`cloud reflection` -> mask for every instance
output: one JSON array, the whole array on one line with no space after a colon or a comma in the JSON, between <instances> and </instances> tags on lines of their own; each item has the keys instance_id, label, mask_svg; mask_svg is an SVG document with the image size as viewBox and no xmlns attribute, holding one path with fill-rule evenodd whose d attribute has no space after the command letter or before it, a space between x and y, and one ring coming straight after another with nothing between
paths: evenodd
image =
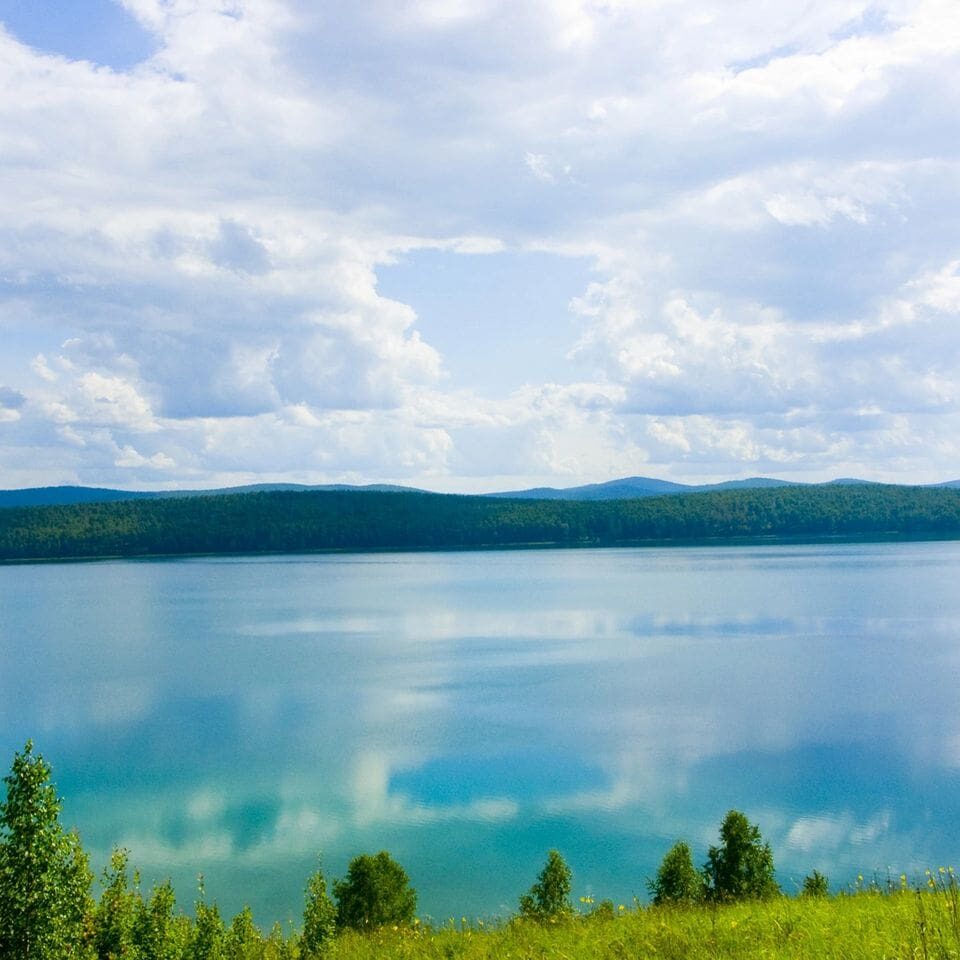
<instances>
[{"instance_id":1,"label":"cloud reflection","mask_svg":"<svg viewBox=\"0 0 960 960\"><path fill-rule=\"evenodd\" d=\"M65 812L101 863L120 842L149 879L171 874L184 897L199 870L227 910L250 898L258 912L295 905L319 852L335 876L357 852L389 848L412 871L427 911L490 911L527 888L546 848L561 847L580 877L606 896L643 895L643 884L673 840L685 836L703 858L725 811L736 806L761 825L785 879L819 869L835 880L895 864L898 875L952 854L960 815L954 685L960 603L954 590L960 559L955 543L807 548L647 550L290 558L0 569L4 597L24 597L0 611L1 713L9 753L40 730L66 802ZM62 616L67 605L107 589L112 602L79 604L75 618ZM453 876L464 862L476 863L476 877ZM34 696L21 694L31 676Z\"/></svg>"}]
</instances>

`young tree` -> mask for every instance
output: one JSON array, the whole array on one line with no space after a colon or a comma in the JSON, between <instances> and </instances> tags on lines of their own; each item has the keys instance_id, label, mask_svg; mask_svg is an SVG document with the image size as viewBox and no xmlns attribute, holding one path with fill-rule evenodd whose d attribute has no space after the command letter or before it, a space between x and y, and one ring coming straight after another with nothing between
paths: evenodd
<instances>
[{"instance_id":1,"label":"young tree","mask_svg":"<svg viewBox=\"0 0 960 960\"><path fill-rule=\"evenodd\" d=\"M133 938L143 960L181 960L191 936L189 918L174 913L176 901L171 881L167 880L153 888L147 901L140 900L134 925Z\"/></svg>"},{"instance_id":2,"label":"young tree","mask_svg":"<svg viewBox=\"0 0 960 960\"><path fill-rule=\"evenodd\" d=\"M329 952L335 934L337 910L327 893L326 883L322 870L318 868L308 881L303 919L303 933L301 939L301 950L305 960L319 960Z\"/></svg>"},{"instance_id":3,"label":"young tree","mask_svg":"<svg viewBox=\"0 0 960 960\"><path fill-rule=\"evenodd\" d=\"M61 803L50 780L50 768L39 754L34 756L32 741L28 740L23 752L15 755L11 774L4 778L7 790L6 800L0 804L0 960L61 960L88 955L84 924L91 908L89 891L92 878L87 859L76 833L65 833L59 821Z\"/></svg>"},{"instance_id":4,"label":"young tree","mask_svg":"<svg viewBox=\"0 0 960 960\"><path fill-rule=\"evenodd\" d=\"M139 895L130 889L127 870L128 852L124 849L115 849L112 854L109 868L105 869L103 877L104 888L94 915L94 935L98 960L119 960L135 955L134 928L141 904Z\"/></svg>"},{"instance_id":5,"label":"young tree","mask_svg":"<svg viewBox=\"0 0 960 960\"><path fill-rule=\"evenodd\" d=\"M568 916L573 912L569 897L572 884L572 872L558 851L551 850L537 881L526 894L521 895L519 904L521 916L541 921L557 920Z\"/></svg>"},{"instance_id":6,"label":"young tree","mask_svg":"<svg viewBox=\"0 0 960 960\"><path fill-rule=\"evenodd\" d=\"M273 926L268 937L264 942L262 958L266 960L297 960L292 939L285 936L281 925L278 920Z\"/></svg>"},{"instance_id":7,"label":"young tree","mask_svg":"<svg viewBox=\"0 0 960 960\"><path fill-rule=\"evenodd\" d=\"M780 891L774 877L774 862L770 846L762 840L758 826L749 823L745 815L732 809L725 817L720 829L721 846L709 848L708 857L704 870L708 898L715 900L731 900L764 899L777 895Z\"/></svg>"},{"instance_id":8,"label":"young tree","mask_svg":"<svg viewBox=\"0 0 960 960\"><path fill-rule=\"evenodd\" d=\"M337 927L367 930L390 924L412 924L416 908L417 896L405 871L385 850L375 856L361 855L351 861L346 878L334 881L333 888L337 904Z\"/></svg>"},{"instance_id":9,"label":"young tree","mask_svg":"<svg viewBox=\"0 0 960 960\"><path fill-rule=\"evenodd\" d=\"M665 855L658 869L656 878L648 883L648 889L656 905L671 903L693 903L702 899L704 894L704 878L693 865L690 848L686 842L678 841Z\"/></svg>"},{"instance_id":10,"label":"young tree","mask_svg":"<svg viewBox=\"0 0 960 960\"><path fill-rule=\"evenodd\" d=\"M249 906L244 906L240 913L233 918L226 936L226 954L227 960L260 960L263 950L263 937L253 920L252 912Z\"/></svg>"},{"instance_id":11,"label":"young tree","mask_svg":"<svg viewBox=\"0 0 960 960\"><path fill-rule=\"evenodd\" d=\"M819 898L826 898L829 894L829 882L828 878L817 870L814 870L811 874L807 875L804 880L801 894L806 897Z\"/></svg>"},{"instance_id":12,"label":"young tree","mask_svg":"<svg viewBox=\"0 0 960 960\"><path fill-rule=\"evenodd\" d=\"M186 955L188 960L227 960L227 932L216 903L207 904L204 897L205 893L203 879L201 875L199 888L200 898L195 904L196 917L193 929L192 939Z\"/></svg>"}]
</instances>

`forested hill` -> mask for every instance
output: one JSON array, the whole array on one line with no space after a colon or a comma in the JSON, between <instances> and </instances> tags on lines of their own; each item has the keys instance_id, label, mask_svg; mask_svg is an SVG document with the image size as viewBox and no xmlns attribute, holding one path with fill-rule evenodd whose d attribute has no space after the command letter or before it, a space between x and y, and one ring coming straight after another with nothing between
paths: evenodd
<instances>
[{"instance_id":1,"label":"forested hill","mask_svg":"<svg viewBox=\"0 0 960 960\"><path fill-rule=\"evenodd\" d=\"M868 485L840 486L735 490L602 502L503 499L421 493L389 493L338 491L306 492L275 491L198 497L16 508L0 511L0 561L326 550L485 548L543 545L608 545L653 542L692 542L752 538L960 538L960 489Z\"/></svg>"}]
</instances>

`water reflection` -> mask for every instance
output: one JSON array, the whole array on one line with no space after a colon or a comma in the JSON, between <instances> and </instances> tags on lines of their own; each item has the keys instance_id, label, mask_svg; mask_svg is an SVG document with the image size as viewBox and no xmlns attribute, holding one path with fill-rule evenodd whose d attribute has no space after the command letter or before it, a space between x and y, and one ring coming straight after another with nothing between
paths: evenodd
<instances>
[{"instance_id":1,"label":"water reflection","mask_svg":"<svg viewBox=\"0 0 960 960\"><path fill-rule=\"evenodd\" d=\"M409 869L427 914L507 914L534 877L548 848L558 846L573 865L578 891L625 901L640 894L668 845L682 836L702 860L726 809L737 806L762 825L788 890L814 867L842 883L872 871L919 872L958 855L960 728L954 708L960 633L960 544L574 551L282 558L0 568L0 738L7 757L30 735L54 764L67 815L101 863L114 842L126 845L147 882L170 875L183 901L191 901L197 871L228 913L250 900L261 923L299 913L303 884L321 850L328 873L340 876L352 854L388 848Z\"/></svg>"}]
</instances>

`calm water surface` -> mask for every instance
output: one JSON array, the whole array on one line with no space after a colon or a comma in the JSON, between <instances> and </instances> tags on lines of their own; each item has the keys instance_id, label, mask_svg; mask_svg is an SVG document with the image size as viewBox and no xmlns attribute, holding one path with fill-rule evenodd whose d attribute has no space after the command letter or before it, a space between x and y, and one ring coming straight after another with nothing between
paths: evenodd
<instances>
[{"instance_id":1,"label":"calm water surface","mask_svg":"<svg viewBox=\"0 0 960 960\"><path fill-rule=\"evenodd\" d=\"M772 844L781 882L791 891L816 867L840 887L861 874L884 878L960 861L960 719L957 708L960 638L960 543L925 543L231 558L0 567L0 767L31 737L53 766L67 823L75 825L99 866L115 843L128 848L147 885L169 876L188 908L202 871L208 893L229 916L249 901L261 926L300 915L304 883L321 853L327 877L342 876L352 855L387 848L407 869L420 894L421 913L434 917L507 915L535 878L549 848L559 847L574 870L575 893L630 903L676 838L688 839L701 863L725 812L735 806L757 822Z\"/></svg>"}]
</instances>

